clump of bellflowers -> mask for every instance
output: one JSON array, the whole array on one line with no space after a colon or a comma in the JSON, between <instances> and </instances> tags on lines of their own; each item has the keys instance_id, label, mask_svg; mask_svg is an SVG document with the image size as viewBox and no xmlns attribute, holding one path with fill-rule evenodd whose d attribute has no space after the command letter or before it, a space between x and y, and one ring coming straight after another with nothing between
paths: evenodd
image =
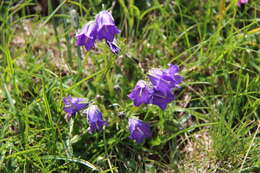
<instances>
[{"instance_id":1,"label":"clump of bellflowers","mask_svg":"<svg viewBox=\"0 0 260 173\"><path fill-rule=\"evenodd\" d=\"M67 115L66 119L70 119L72 115L75 115L76 113L80 113L81 110L83 110L83 113L86 117L89 125L88 132L91 133L98 131L100 131L103 127L104 126L108 126L108 123L105 121L103 119L102 113L96 105L92 104L91 104L84 98L80 98L68 96L63 98L64 107L63 109L67 114Z\"/></svg>"},{"instance_id":2,"label":"clump of bellflowers","mask_svg":"<svg viewBox=\"0 0 260 173\"><path fill-rule=\"evenodd\" d=\"M86 50L88 51L95 46L95 41L99 40L100 41L105 40L106 43L110 49L112 53L117 54L118 54L120 49L119 48L116 43L115 39L115 35L120 33L121 32L117 27L115 24L112 14L108 11L102 11L96 15L95 21L91 21L84 25L82 29L80 29L76 35L76 40L77 38L76 45L79 46L85 46Z\"/></svg>"},{"instance_id":3,"label":"clump of bellflowers","mask_svg":"<svg viewBox=\"0 0 260 173\"><path fill-rule=\"evenodd\" d=\"M178 66L170 64L169 63L169 68L164 70L160 69L151 69L148 73L148 78L150 79L151 85L146 82L141 80L137 82L136 86L128 96L131 100L133 100L135 106L138 106L142 104L153 104L158 106L163 110L165 110L167 106L170 102L174 100L174 96L172 92L173 87L174 88L178 88L183 79L182 77L178 75L179 70Z\"/></svg>"}]
</instances>

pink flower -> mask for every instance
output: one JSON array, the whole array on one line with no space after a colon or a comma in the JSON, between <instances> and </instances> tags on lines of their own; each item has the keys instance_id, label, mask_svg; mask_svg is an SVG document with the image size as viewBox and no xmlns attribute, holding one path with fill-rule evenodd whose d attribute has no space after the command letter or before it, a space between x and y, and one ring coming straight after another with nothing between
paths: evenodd
<instances>
[{"instance_id":1,"label":"pink flower","mask_svg":"<svg viewBox=\"0 0 260 173\"><path fill-rule=\"evenodd\" d=\"M248 3L248 0L238 0L237 6L238 5L240 8L241 4L245 4Z\"/></svg>"}]
</instances>

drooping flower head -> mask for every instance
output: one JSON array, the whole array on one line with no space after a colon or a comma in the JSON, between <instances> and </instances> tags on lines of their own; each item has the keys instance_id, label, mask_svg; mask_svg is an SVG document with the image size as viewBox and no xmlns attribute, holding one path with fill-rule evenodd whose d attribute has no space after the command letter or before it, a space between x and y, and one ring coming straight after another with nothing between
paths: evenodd
<instances>
[{"instance_id":1,"label":"drooping flower head","mask_svg":"<svg viewBox=\"0 0 260 173\"><path fill-rule=\"evenodd\" d=\"M245 4L248 3L248 0L238 0L237 6L238 5L240 8L241 4Z\"/></svg>"},{"instance_id":2,"label":"drooping flower head","mask_svg":"<svg viewBox=\"0 0 260 173\"><path fill-rule=\"evenodd\" d=\"M77 46L85 46L86 50L90 50L94 45L97 34L97 27L96 22L92 21L89 22L85 25L84 26L76 35L77 40L76 42Z\"/></svg>"},{"instance_id":3,"label":"drooping flower head","mask_svg":"<svg viewBox=\"0 0 260 173\"><path fill-rule=\"evenodd\" d=\"M132 91L128 96L131 100L133 100L135 106L139 106L144 103L145 104L149 104L153 93L153 89L149 88L149 87L146 83L145 81L141 80L139 80L136 85L135 87Z\"/></svg>"},{"instance_id":4,"label":"drooping flower head","mask_svg":"<svg viewBox=\"0 0 260 173\"><path fill-rule=\"evenodd\" d=\"M179 70L178 66L170 64L168 69L163 70L159 69L153 69L148 72L148 76L151 82L156 90L160 90L164 95L167 95L168 91L172 89L173 88L178 87L178 84L182 82L183 78L177 74Z\"/></svg>"},{"instance_id":5,"label":"drooping flower head","mask_svg":"<svg viewBox=\"0 0 260 173\"><path fill-rule=\"evenodd\" d=\"M128 123L130 134L129 138L136 141L138 143L140 143L144 141L144 139L149 138L152 136L152 131L151 133L150 125L141 121L141 120L136 119L132 118L130 118L128 122Z\"/></svg>"},{"instance_id":6,"label":"drooping flower head","mask_svg":"<svg viewBox=\"0 0 260 173\"><path fill-rule=\"evenodd\" d=\"M100 40L105 39L111 42L113 42L114 38L114 35L120 33L120 31L115 24L113 17L110 12L106 11L103 11L98 14L97 14L96 18L97 30L97 38Z\"/></svg>"},{"instance_id":7,"label":"drooping flower head","mask_svg":"<svg viewBox=\"0 0 260 173\"><path fill-rule=\"evenodd\" d=\"M111 42L106 40L106 43L110 49L112 53L117 54L118 54L120 50L118 46L117 46L115 42Z\"/></svg>"},{"instance_id":8,"label":"drooping flower head","mask_svg":"<svg viewBox=\"0 0 260 173\"><path fill-rule=\"evenodd\" d=\"M159 106L162 110L165 110L167 106L170 102L174 100L174 97L170 90L169 90L165 93L164 93L159 90L154 89L154 92L152 96L151 103L152 104Z\"/></svg>"},{"instance_id":9,"label":"drooping flower head","mask_svg":"<svg viewBox=\"0 0 260 173\"><path fill-rule=\"evenodd\" d=\"M88 123L89 125L88 131L91 133L95 132L96 131L101 130L104 125L106 125L107 127L108 123L107 122L103 120L102 114L99 109L96 105L91 105L82 113L86 114Z\"/></svg>"},{"instance_id":10,"label":"drooping flower head","mask_svg":"<svg viewBox=\"0 0 260 173\"><path fill-rule=\"evenodd\" d=\"M68 114L68 118L69 118L74 114L79 111L87 107L88 105L88 103L86 103L86 99L82 98L73 98L69 96L66 99L64 96L63 100L64 106L64 111Z\"/></svg>"}]
</instances>

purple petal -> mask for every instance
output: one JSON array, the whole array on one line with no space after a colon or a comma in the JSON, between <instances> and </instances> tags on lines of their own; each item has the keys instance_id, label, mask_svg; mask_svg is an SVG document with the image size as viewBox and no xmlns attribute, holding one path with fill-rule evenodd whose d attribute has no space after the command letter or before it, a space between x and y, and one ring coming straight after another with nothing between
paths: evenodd
<instances>
[{"instance_id":1,"label":"purple petal","mask_svg":"<svg viewBox=\"0 0 260 173\"><path fill-rule=\"evenodd\" d=\"M85 46L86 49L89 50L94 46L95 40L97 36L97 26L95 22L91 21L89 22L85 25L84 26L79 32L79 33L76 34L77 41L76 42L77 46Z\"/></svg>"},{"instance_id":2,"label":"purple petal","mask_svg":"<svg viewBox=\"0 0 260 173\"><path fill-rule=\"evenodd\" d=\"M78 46L82 46L86 44L86 36L83 34L79 35L77 35L76 38L77 38L76 45Z\"/></svg>"},{"instance_id":3,"label":"purple petal","mask_svg":"<svg viewBox=\"0 0 260 173\"><path fill-rule=\"evenodd\" d=\"M106 11L102 11L96 16L97 30L97 38L100 40L105 39L111 42L114 40L114 35L120 33L120 31L116 26L113 18L110 12Z\"/></svg>"},{"instance_id":4,"label":"purple petal","mask_svg":"<svg viewBox=\"0 0 260 173\"><path fill-rule=\"evenodd\" d=\"M167 95L167 92L171 91L172 88L174 88L178 87L178 84L182 82L183 78L181 76L177 75L177 73L179 70L178 66L170 64L169 63L169 68L162 71L163 70L157 69L153 69L149 71L148 76L155 89L160 91L161 92L165 95ZM161 106L164 107L166 106Z\"/></svg>"},{"instance_id":5,"label":"purple petal","mask_svg":"<svg viewBox=\"0 0 260 173\"><path fill-rule=\"evenodd\" d=\"M130 118L128 122L130 134L129 138L136 141L138 143L140 143L144 141L144 139L149 138L152 136L152 131L151 133L150 127L149 125L141 121L141 120Z\"/></svg>"},{"instance_id":6,"label":"purple petal","mask_svg":"<svg viewBox=\"0 0 260 173\"><path fill-rule=\"evenodd\" d=\"M106 42L110 49L112 53L117 54L118 54L120 50L118 46L113 42L107 41L106 39Z\"/></svg>"},{"instance_id":7,"label":"purple petal","mask_svg":"<svg viewBox=\"0 0 260 173\"><path fill-rule=\"evenodd\" d=\"M88 39L88 41L84 44L86 45L84 45L87 51L91 50L90 49L94 47L95 40L93 39Z\"/></svg>"},{"instance_id":8,"label":"purple petal","mask_svg":"<svg viewBox=\"0 0 260 173\"><path fill-rule=\"evenodd\" d=\"M135 87L132 91L128 96L131 100L133 100L135 106L140 106L142 104L149 104L153 93L153 90L147 86L146 82L142 80L138 81Z\"/></svg>"},{"instance_id":9,"label":"purple petal","mask_svg":"<svg viewBox=\"0 0 260 173\"><path fill-rule=\"evenodd\" d=\"M92 133L94 132L102 129L102 127L106 125L107 127L108 123L107 122L103 120L102 114L96 105L92 105L83 113L87 115L87 118L89 126L88 130L91 134Z\"/></svg>"},{"instance_id":10,"label":"purple petal","mask_svg":"<svg viewBox=\"0 0 260 173\"><path fill-rule=\"evenodd\" d=\"M168 104L175 99L174 98L174 97L170 91L167 92L166 95L160 91L156 90L155 91L152 98L152 104L159 106L162 110L165 110L167 106L167 104Z\"/></svg>"},{"instance_id":11,"label":"purple petal","mask_svg":"<svg viewBox=\"0 0 260 173\"><path fill-rule=\"evenodd\" d=\"M70 116L83 109L87 107L88 105L88 103L81 103L87 100L83 98L73 98L69 96L67 98L63 98L64 106L64 111L69 114L68 115L69 119L70 117Z\"/></svg>"}]
</instances>

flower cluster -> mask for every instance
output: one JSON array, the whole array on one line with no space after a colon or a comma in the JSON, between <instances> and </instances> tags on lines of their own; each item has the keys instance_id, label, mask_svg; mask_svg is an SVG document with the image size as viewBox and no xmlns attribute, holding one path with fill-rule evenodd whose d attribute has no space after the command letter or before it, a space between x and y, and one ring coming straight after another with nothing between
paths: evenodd
<instances>
[{"instance_id":1,"label":"flower cluster","mask_svg":"<svg viewBox=\"0 0 260 173\"><path fill-rule=\"evenodd\" d=\"M68 119L72 117L71 116L84 109L87 108L87 109L83 111L83 114L86 115L89 126L88 130L91 134L92 133L96 131L101 130L104 125L106 125L107 127L108 123L107 122L103 120L102 114L99 109L96 105L88 105L90 104L86 102L86 99L82 98L77 98L69 96L70 97L64 98L63 99L64 107L64 111L67 113L68 117L67 117Z\"/></svg>"},{"instance_id":2,"label":"flower cluster","mask_svg":"<svg viewBox=\"0 0 260 173\"><path fill-rule=\"evenodd\" d=\"M132 91L128 96L131 100L133 100L135 106L138 106L142 104L153 104L159 106L162 110L166 110L167 104L174 100L174 96L172 93L172 89L178 87L181 82L182 82L183 78L176 74L180 71L179 70L178 66L170 64L168 69L163 70L159 69L151 69L148 73L148 78L149 78L152 85L152 87L146 82L142 80L138 81L135 87Z\"/></svg>"},{"instance_id":3,"label":"flower cluster","mask_svg":"<svg viewBox=\"0 0 260 173\"><path fill-rule=\"evenodd\" d=\"M115 35L116 34L120 33L120 31L115 24L113 17L110 12L106 11L103 11L96 15L95 21L91 21L84 25L84 26L76 35L76 40L77 38L76 45L79 46L85 46L86 50L90 51L89 50L93 48L96 40L101 40L105 39L106 43L110 49L112 53L117 54L119 53L119 48L116 44L114 39Z\"/></svg>"},{"instance_id":4,"label":"flower cluster","mask_svg":"<svg viewBox=\"0 0 260 173\"><path fill-rule=\"evenodd\" d=\"M240 8L242 4L247 4L249 0L238 0L237 4Z\"/></svg>"},{"instance_id":5,"label":"flower cluster","mask_svg":"<svg viewBox=\"0 0 260 173\"><path fill-rule=\"evenodd\" d=\"M135 106L139 106L142 104L153 104L159 106L162 110L166 110L167 104L174 100L174 96L172 93L172 89L178 87L181 82L182 82L183 78L177 74L179 70L178 66L170 64L168 69L163 70L159 69L153 69L149 71L148 76L150 83L143 80L138 81L134 89L128 96L133 101ZM119 47L115 43L115 35L121 32L116 26L113 18L110 12L106 11L103 11L96 15L95 21L91 21L84 25L84 26L76 35L76 46L85 46L86 50L88 51L94 47L96 40L100 41L104 39L106 43L110 49L112 53L117 54L119 53ZM64 106L64 110L67 114L67 119L69 119L78 112L84 110L82 114L86 116L89 127L88 128L88 132L91 133L102 130L104 126L108 126L108 121L103 120L102 113L99 109L97 105L91 104L87 102L85 98L74 98L70 97L63 98ZM149 124L135 118L129 118L128 123L128 127L130 134L129 138L133 140L137 143L142 143L146 138L150 138L152 136L152 132Z\"/></svg>"},{"instance_id":6,"label":"flower cluster","mask_svg":"<svg viewBox=\"0 0 260 173\"><path fill-rule=\"evenodd\" d=\"M67 113L68 119L72 117L71 116L84 109L83 113L86 117L89 125L88 132L91 133L102 130L104 126L108 126L108 122L103 120L102 113L96 105L89 105L84 98L77 98L69 96L67 98L63 98L64 107L64 111ZM129 138L134 140L138 143L139 143L143 142L145 138L149 138L152 134L149 125L141 121L141 120L130 118L128 123L129 129L129 130L131 134Z\"/></svg>"}]
</instances>

